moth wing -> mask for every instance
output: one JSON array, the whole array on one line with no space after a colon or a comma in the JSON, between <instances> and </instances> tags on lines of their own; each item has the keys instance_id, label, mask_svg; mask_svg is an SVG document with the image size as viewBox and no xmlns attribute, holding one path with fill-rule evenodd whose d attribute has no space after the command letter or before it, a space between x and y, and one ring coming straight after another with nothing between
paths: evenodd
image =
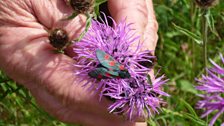
<instances>
[{"instance_id":1,"label":"moth wing","mask_svg":"<svg viewBox=\"0 0 224 126\"><path fill-rule=\"evenodd\" d=\"M107 71L109 70L103 67L99 67L101 68L97 68L89 72L88 75L91 77L100 79L113 78L114 76L118 76L119 74L115 72L111 71Z\"/></svg>"},{"instance_id":2,"label":"moth wing","mask_svg":"<svg viewBox=\"0 0 224 126\"><path fill-rule=\"evenodd\" d=\"M103 69L99 68L97 68L93 70L88 73L89 76L94 78L98 78L99 76L103 76L104 72L105 74L105 70L104 69L106 68L101 68Z\"/></svg>"},{"instance_id":3,"label":"moth wing","mask_svg":"<svg viewBox=\"0 0 224 126\"><path fill-rule=\"evenodd\" d=\"M109 70L108 69L107 73L113 76L114 76L118 77L119 75L119 73L117 71Z\"/></svg>"},{"instance_id":4,"label":"moth wing","mask_svg":"<svg viewBox=\"0 0 224 126\"><path fill-rule=\"evenodd\" d=\"M96 55L100 63L105 67L109 69L115 70L119 70L119 68L120 64L111 56L105 52L101 50L96 50Z\"/></svg>"}]
</instances>

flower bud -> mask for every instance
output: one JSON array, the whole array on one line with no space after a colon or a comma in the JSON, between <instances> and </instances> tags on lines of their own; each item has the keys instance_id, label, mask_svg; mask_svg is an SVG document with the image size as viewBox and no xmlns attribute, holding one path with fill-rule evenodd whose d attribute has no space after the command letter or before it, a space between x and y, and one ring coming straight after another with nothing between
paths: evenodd
<instances>
[{"instance_id":1,"label":"flower bud","mask_svg":"<svg viewBox=\"0 0 224 126\"><path fill-rule=\"evenodd\" d=\"M94 8L93 8L95 0L70 0L69 3L72 8L75 12L75 13L79 14L82 13L83 14L92 13Z\"/></svg>"},{"instance_id":2,"label":"flower bud","mask_svg":"<svg viewBox=\"0 0 224 126\"><path fill-rule=\"evenodd\" d=\"M216 5L219 1L220 0L195 0L195 1L199 7L206 8L212 7L212 6Z\"/></svg>"},{"instance_id":3,"label":"flower bud","mask_svg":"<svg viewBox=\"0 0 224 126\"><path fill-rule=\"evenodd\" d=\"M68 35L66 31L62 29L57 28L53 30L52 30L49 35L49 40L51 45L57 49L59 50L63 50L69 43L69 39Z\"/></svg>"}]
</instances>

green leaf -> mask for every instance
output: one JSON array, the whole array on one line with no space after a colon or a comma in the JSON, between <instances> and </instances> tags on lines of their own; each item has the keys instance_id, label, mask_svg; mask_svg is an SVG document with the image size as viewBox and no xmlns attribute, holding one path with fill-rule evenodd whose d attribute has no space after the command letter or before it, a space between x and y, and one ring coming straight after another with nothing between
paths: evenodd
<instances>
[{"instance_id":1,"label":"green leaf","mask_svg":"<svg viewBox=\"0 0 224 126\"><path fill-rule=\"evenodd\" d=\"M147 123L151 126L157 126L155 120L154 122L151 118L147 120Z\"/></svg>"},{"instance_id":2,"label":"green leaf","mask_svg":"<svg viewBox=\"0 0 224 126\"><path fill-rule=\"evenodd\" d=\"M207 14L205 16L207 22L210 30L211 30L211 32L219 38L220 41L221 39L215 27L214 19L210 11L208 10Z\"/></svg>"},{"instance_id":3,"label":"green leaf","mask_svg":"<svg viewBox=\"0 0 224 126\"><path fill-rule=\"evenodd\" d=\"M174 111L169 109L163 108L162 107L162 111L166 113L167 114L171 114L175 116L183 117L183 115L181 113L177 112Z\"/></svg>"},{"instance_id":4,"label":"green leaf","mask_svg":"<svg viewBox=\"0 0 224 126\"><path fill-rule=\"evenodd\" d=\"M200 119L201 118L197 118L193 115L188 113L183 113L175 112L175 111L163 108L163 110L162 108L163 112L165 112L167 114L172 115L176 117L180 117L186 119L188 119L195 123L194 125L206 126L206 122Z\"/></svg>"},{"instance_id":5,"label":"green leaf","mask_svg":"<svg viewBox=\"0 0 224 126\"><path fill-rule=\"evenodd\" d=\"M194 115L193 116L196 118L200 118L198 116L190 104L185 101L184 99L180 99L181 103L183 103L190 113Z\"/></svg>"},{"instance_id":6,"label":"green leaf","mask_svg":"<svg viewBox=\"0 0 224 126\"><path fill-rule=\"evenodd\" d=\"M195 88L192 83L187 80L179 80L177 83L177 87L179 87L182 91L191 93L196 94L198 94L198 92Z\"/></svg>"},{"instance_id":7,"label":"green leaf","mask_svg":"<svg viewBox=\"0 0 224 126\"><path fill-rule=\"evenodd\" d=\"M95 5L100 5L108 1L106 0L96 0L95 3Z\"/></svg>"},{"instance_id":8,"label":"green leaf","mask_svg":"<svg viewBox=\"0 0 224 126\"><path fill-rule=\"evenodd\" d=\"M74 18L78 15L77 13L73 12L71 16L70 14L70 16L66 18L66 20L70 20Z\"/></svg>"},{"instance_id":9,"label":"green leaf","mask_svg":"<svg viewBox=\"0 0 224 126\"><path fill-rule=\"evenodd\" d=\"M96 17L100 15L99 8L100 5L108 1L106 0L96 0L94 4L94 12L96 16Z\"/></svg>"},{"instance_id":10,"label":"green leaf","mask_svg":"<svg viewBox=\"0 0 224 126\"><path fill-rule=\"evenodd\" d=\"M187 36L193 40L198 44L202 44L203 42L201 39L200 35L195 35L197 34L193 33L186 29L176 25L176 24L173 23L174 26L178 31Z\"/></svg>"},{"instance_id":11,"label":"green leaf","mask_svg":"<svg viewBox=\"0 0 224 126\"><path fill-rule=\"evenodd\" d=\"M199 118L194 118L196 117L188 113L183 113L184 118L186 118L194 122L195 122L195 126L196 124L202 126L207 126L205 121L204 121Z\"/></svg>"}]
</instances>

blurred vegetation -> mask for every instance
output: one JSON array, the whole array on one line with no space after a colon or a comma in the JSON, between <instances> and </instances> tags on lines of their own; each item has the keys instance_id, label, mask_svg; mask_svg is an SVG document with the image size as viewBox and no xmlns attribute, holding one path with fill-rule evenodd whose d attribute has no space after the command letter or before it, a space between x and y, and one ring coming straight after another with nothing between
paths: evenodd
<instances>
[{"instance_id":1,"label":"blurred vegetation","mask_svg":"<svg viewBox=\"0 0 224 126\"><path fill-rule=\"evenodd\" d=\"M200 116L202 113L202 111L196 109L196 102L200 99L196 96L199 92L193 88L196 85L195 78L198 78L203 72L203 58L202 35L201 22L202 14L202 10L198 7L195 4L192 0L154 0L154 5L157 18L159 25L159 40L157 46L156 53L158 60L158 68L161 67L162 71L171 81L166 85L165 90L172 96L169 98L167 98L167 104L160 115L155 116L149 123L150 125L167 126L206 126L211 117L201 119ZM220 2L218 5L210 9L207 16L207 21L209 25L208 40L208 57L216 61L218 58L219 53L223 53L224 47L224 31L222 27L224 23L224 3ZM224 118L220 119L216 122L216 126L220 126L221 122L224 122Z\"/></svg>"},{"instance_id":2,"label":"blurred vegetation","mask_svg":"<svg viewBox=\"0 0 224 126\"><path fill-rule=\"evenodd\" d=\"M158 61L157 69L161 69L160 73L164 73L170 80L168 84L166 85L164 90L172 96L166 99L167 104L162 105L165 107L161 110L160 114L148 120L148 124L151 126L205 126L211 118L212 116L203 119L199 118L203 111L195 109L196 103L199 98L197 97L198 91L194 89L195 84L195 78L200 76L203 72L203 60L201 34L201 11L192 0L154 0L154 7L159 25L159 40L157 45L156 54ZM70 126L57 120L50 116L40 108L36 104L34 99L26 89L8 78L4 73L0 72L0 126L41 126L39 125L48 126ZM208 57L216 61L220 52L223 53L224 47L224 2L220 2L218 5L210 9L207 19L209 23L208 42ZM224 119L219 118L214 126L220 126Z\"/></svg>"}]
</instances>

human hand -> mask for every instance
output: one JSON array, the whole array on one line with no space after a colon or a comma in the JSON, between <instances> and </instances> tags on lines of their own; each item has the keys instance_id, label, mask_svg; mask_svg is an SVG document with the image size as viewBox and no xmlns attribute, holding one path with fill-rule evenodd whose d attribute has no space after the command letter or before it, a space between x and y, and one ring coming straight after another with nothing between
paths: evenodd
<instances>
[{"instance_id":1,"label":"human hand","mask_svg":"<svg viewBox=\"0 0 224 126\"><path fill-rule=\"evenodd\" d=\"M77 38L83 30L85 25L85 18L82 14L72 20L64 21L61 20L67 15L71 14L72 10L66 6L63 0L10 0L12 1L2 0L0 3L0 60L1 58L0 68L6 72L10 77L30 90L32 94L40 105L49 113L62 121L72 123L79 123L90 126L127 126L135 125L131 122L125 121L124 117L109 114L107 110L108 100L107 102L104 98L100 103L94 94L83 89L82 84L78 84L72 72L74 71L65 69L66 68L70 67L68 63L74 62L70 57L60 54L56 54L52 52L53 48L48 42L48 31L49 31L55 28L64 28L69 34L70 41ZM115 8L114 10L122 9L111 0L109 3L109 8ZM111 13L115 18L115 20L119 21L119 15L115 15L113 11L111 9ZM136 29L141 26L141 22L136 22ZM155 42L156 40L156 28L152 34L155 34ZM140 29L138 33L143 33ZM151 12L147 10L146 13Z\"/></svg>"}]
</instances>

